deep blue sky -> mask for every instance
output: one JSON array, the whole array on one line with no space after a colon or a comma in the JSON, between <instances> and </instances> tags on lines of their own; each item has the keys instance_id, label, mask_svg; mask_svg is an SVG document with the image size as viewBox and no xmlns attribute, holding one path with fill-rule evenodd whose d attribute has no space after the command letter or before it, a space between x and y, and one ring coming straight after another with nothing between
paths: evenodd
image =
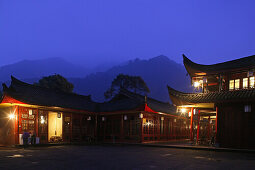
<instances>
[{"instance_id":1,"label":"deep blue sky","mask_svg":"<svg viewBox=\"0 0 255 170\"><path fill-rule=\"evenodd\" d=\"M238 58L255 54L255 14L254 10L255 4L254 0L181 0L64 0L0 0L0 57L1 61L0 65L11 63L24 59L34 59L54 57L62 57L85 66L91 66L111 61L120 62L136 58L150 58L161 54L165 55L179 63L183 62L180 54L184 53L195 62L206 64L210 64Z\"/></svg>"}]
</instances>

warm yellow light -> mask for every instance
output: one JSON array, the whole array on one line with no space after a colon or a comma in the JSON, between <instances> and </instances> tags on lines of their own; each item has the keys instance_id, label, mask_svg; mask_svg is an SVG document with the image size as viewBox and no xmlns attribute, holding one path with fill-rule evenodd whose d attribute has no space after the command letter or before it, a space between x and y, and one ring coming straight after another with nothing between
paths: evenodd
<instances>
[{"instance_id":1,"label":"warm yellow light","mask_svg":"<svg viewBox=\"0 0 255 170\"><path fill-rule=\"evenodd\" d=\"M187 110L184 108L182 108L181 111L181 113L186 113Z\"/></svg>"},{"instance_id":2,"label":"warm yellow light","mask_svg":"<svg viewBox=\"0 0 255 170\"><path fill-rule=\"evenodd\" d=\"M9 119L14 119L15 117L15 115L13 114L9 114Z\"/></svg>"},{"instance_id":3,"label":"warm yellow light","mask_svg":"<svg viewBox=\"0 0 255 170\"><path fill-rule=\"evenodd\" d=\"M194 82L194 87L196 87L196 88L200 86L200 83L198 82Z\"/></svg>"},{"instance_id":4,"label":"warm yellow light","mask_svg":"<svg viewBox=\"0 0 255 170\"><path fill-rule=\"evenodd\" d=\"M41 120L40 123L42 124L46 123L45 122L44 116L41 116Z\"/></svg>"},{"instance_id":5,"label":"warm yellow light","mask_svg":"<svg viewBox=\"0 0 255 170\"><path fill-rule=\"evenodd\" d=\"M41 119L41 124L44 124L45 122L45 120L43 119Z\"/></svg>"},{"instance_id":6,"label":"warm yellow light","mask_svg":"<svg viewBox=\"0 0 255 170\"><path fill-rule=\"evenodd\" d=\"M153 123L150 122L147 122L146 125L149 126Z\"/></svg>"},{"instance_id":7,"label":"warm yellow light","mask_svg":"<svg viewBox=\"0 0 255 170\"><path fill-rule=\"evenodd\" d=\"M143 118L143 114L141 112L139 115L139 118L143 119L141 118Z\"/></svg>"}]
</instances>

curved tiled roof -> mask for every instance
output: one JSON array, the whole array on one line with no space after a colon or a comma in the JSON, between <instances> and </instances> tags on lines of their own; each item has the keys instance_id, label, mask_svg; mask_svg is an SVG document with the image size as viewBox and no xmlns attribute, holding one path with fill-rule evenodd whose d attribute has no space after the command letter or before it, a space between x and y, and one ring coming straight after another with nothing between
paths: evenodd
<instances>
[{"instance_id":1,"label":"curved tiled roof","mask_svg":"<svg viewBox=\"0 0 255 170\"><path fill-rule=\"evenodd\" d=\"M210 92L208 93L184 93L176 90L168 86L167 85L168 89L170 98L175 105L181 105L199 103L220 103L232 101L248 101L255 100L255 89L245 89L233 91Z\"/></svg>"},{"instance_id":2,"label":"curved tiled roof","mask_svg":"<svg viewBox=\"0 0 255 170\"><path fill-rule=\"evenodd\" d=\"M146 102L148 107L157 112L167 113L172 114L176 114L176 108L172 105L168 103L159 101L151 98L149 96L145 102L145 96L135 93L131 92L127 90L121 89L119 93L110 101L109 102L101 103L99 105L100 110L104 112L112 112L120 110L130 110L140 108L142 107L144 111L145 106ZM123 96L125 97L120 97Z\"/></svg>"},{"instance_id":3,"label":"curved tiled roof","mask_svg":"<svg viewBox=\"0 0 255 170\"><path fill-rule=\"evenodd\" d=\"M150 98L147 98L147 102L145 102L145 96L131 92L127 90L120 90L119 92L111 101L102 103L97 103L92 101L90 96L79 95L77 94L64 92L29 84L21 81L11 76L12 81L10 86L8 87L3 83L4 94L9 96L19 101L27 104L43 106L54 107L60 107L69 109L73 109L85 111L96 112L113 112L133 110L145 111L145 103L149 107L154 111L159 112L174 114L176 114L176 109L173 105Z\"/></svg>"},{"instance_id":4,"label":"curved tiled roof","mask_svg":"<svg viewBox=\"0 0 255 170\"><path fill-rule=\"evenodd\" d=\"M246 57L221 63L209 65L198 64L193 62L189 59L183 54L183 62L186 69L190 75L191 76L195 76L195 73L203 73L212 74L221 73L227 71L243 69L247 70L251 69L255 67L255 55L250 56Z\"/></svg>"},{"instance_id":5,"label":"curved tiled roof","mask_svg":"<svg viewBox=\"0 0 255 170\"><path fill-rule=\"evenodd\" d=\"M28 84L17 79L12 76L11 78L12 80L11 84L9 88L5 85L3 83L4 94L6 94L24 103L37 105L53 107L61 107L65 108L81 110L88 111L94 111L96 106L96 103L92 101L90 96L78 95L78 94L62 92L63 91L57 91L52 89L40 87L40 86Z\"/></svg>"}]
</instances>

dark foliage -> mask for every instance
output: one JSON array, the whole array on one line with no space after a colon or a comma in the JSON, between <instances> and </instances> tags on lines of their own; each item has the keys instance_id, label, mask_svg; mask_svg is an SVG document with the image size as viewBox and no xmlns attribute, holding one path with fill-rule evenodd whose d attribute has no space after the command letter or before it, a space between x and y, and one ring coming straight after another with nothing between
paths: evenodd
<instances>
[{"instance_id":1,"label":"dark foliage","mask_svg":"<svg viewBox=\"0 0 255 170\"><path fill-rule=\"evenodd\" d=\"M49 88L60 91L72 93L73 92L73 88L74 88L73 84L67 81L67 79L62 76L58 74L54 75L53 75L46 77L42 77L44 78L40 79L38 83L33 83L36 85L43 87Z\"/></svg>"},{"instance_id":2,"label":"dark foliage","mask_svg":"<svg viewBox=\"0 0 255 170\"><path fill-rule=\"evenodd\" d=\"M144 81L140 76L132 76L121 74L119 74L112 82L111 86L104 94L105 98L110 98L116 94L120 89L125 89L131 91L132 91L135 93L139 93L146 94L150 92L149 88L148 87Z\"/></svg>"}]
</instances>

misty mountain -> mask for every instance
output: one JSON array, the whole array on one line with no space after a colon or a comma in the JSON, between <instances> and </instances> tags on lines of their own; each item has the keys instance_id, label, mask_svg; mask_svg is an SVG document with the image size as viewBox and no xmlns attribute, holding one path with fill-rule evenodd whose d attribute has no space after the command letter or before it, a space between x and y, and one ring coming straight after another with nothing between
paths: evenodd
<instances>
[{"instance_id":1,"label":"misty mountain","mask_svg":"<svg viewBox=\"0 0 255 170\"><path fill-rule=\"evenodd\" d=\"M112 67L110 62L104 66L99 66L93 69L88 69L75 65L60 58L51 58L40 60L25 60L12 64L0 67L0 82L10 83L10 76L12 75L25 82L33 84L33 83L38 81L42 76L48 76L56 73L62 75L74 84L74 92L87 95L92 95L92 99L96 101L104 101L104 93L110 86L112 81L118 74L122 73L124 74L141 76L147 84L150 90L149 96L162 101L169 101L169 98L166 86L167 84L178 90L185 91L191 91L190 78L186 76L186 71L183 65L177 63L165 56L161 55L162 56L155 57L148 60L143 60L137 59L122 63ZM106 70L107 67L111 67L110 69Z\"/></svg>"},{"instance_id":2,"label":"misty mountain","mask_svg":"<svg viewBox=\"0 0 255 170\"><path fill-rule=\"evenodd\" d=\"M12 75L20 79L26 80L27 79L38 79L42 77L42 76L46 76L54 74L58 74L62 75L67 78L72 77L85 77L89 72L90 74L90 70L87 69L82 67L83 66L78 66L67 61L61 58L47 58L49 59L33 60L25 60L12 64L7 65L0 67L0 81L3 82L10 80L10 76Z\"/></svg>"},{"instance_id":3,"label":"misty mountain","mask_svg":"<svg viewBox=\"0 0 255 170\"><path fill-rule=\"evenodd\" d=\"M162 56L155 57L148 60L144 60L136 59L128 62L119 66L112 67L112 68L104 72L101 72L90 74L84 78L72 78L68 79L74 84L74 91L77 93L84 94L86 95L91 94L93 99L96 101L104 101L104 93L110 86L112 81L118 74L122 73L124 74L141 76L147 84L151 92L150 92L149 96L159 100L165 101L169 101L168 92L166 86L169 85L174 88L178 90L185 91L191 91L190 80L188 76L186 76L186 70L182 65L177 63L165 56L161 55Z\"/></svg>"}]
</instances>

